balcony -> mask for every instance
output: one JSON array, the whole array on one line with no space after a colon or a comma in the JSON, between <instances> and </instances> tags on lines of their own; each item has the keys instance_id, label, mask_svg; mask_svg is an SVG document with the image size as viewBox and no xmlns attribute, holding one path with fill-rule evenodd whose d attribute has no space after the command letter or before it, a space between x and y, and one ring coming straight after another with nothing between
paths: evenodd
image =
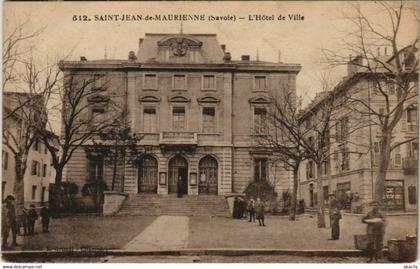
<instances>
[{"instance_id":1,"label":"balcony","mask_svg":"<svg viewBox=\"0 0 420 269\"><path fill-rule=\"evenodd\" d=\"M417 172L418 166L418 162L417 157L405 157L407 158L403 158L403 166L404 174L416 174Z\"/></svg>"},{"instance_id":2,"label":"balcony","mask_svg":"<svg viewBox=\"0 0 420 269\"><path fill-rule=\"evenodd\" d=\"M177 131L173 131L169 132L161 132L159 138L159 145L162 151L171 150L171 149L176 150L186 150L190 151L195 149L197 147L198 143L197 133L193 132Z\"/></svg>"}]
</instances>

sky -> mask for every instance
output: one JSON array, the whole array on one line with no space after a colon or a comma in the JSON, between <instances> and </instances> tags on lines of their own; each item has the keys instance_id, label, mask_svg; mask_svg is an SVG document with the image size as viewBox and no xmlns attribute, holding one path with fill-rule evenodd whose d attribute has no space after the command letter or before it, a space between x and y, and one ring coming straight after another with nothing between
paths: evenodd
<instances>
[{"instance_id":1,"label":"sky","mask_svg":"<svg viewBox=\"0 0 420 269\"><path fill-rule=\"evenodd\" d=\"M351 15L350 2L328 2L306 1L286 2L281 2L4 2L3 28L5 34L21 22L28 21L29 28L35 29L44 28L43 33L33 42L35 53L41 61L60 59L71 53L70 59L77 60L83 55L90 60L104 58L105 52L108 59L127 59L128 51L137 51L138 39L144 37L144 33L179 33L181 23L178 21L167 22L133 21L104 22L94 20L94 15L132 14L136 15L159 14L200 14L218 16L225 16L229 15L246 18L245 20L223 21L183 22L183 33L216 33L220 44L225 44L234 59L239 59L244 54L251 55L251 59L256 59L257 51L260 60L278 62L280 53L281 61L287 63L298 63L302 65L302 70L297 78L297 93L303 96L304 103L308 103L322 88L319 77L325 68L322 59L322 49L326 48L347 53L339 45L349 28L348 20L343 17ZM362 7L367 14L377 21L383 22L386 14L380 11L379 4L372 2L361 2ZM408 43L418 31L416 21L411 18L404 23L401 43ZM248 16L254 14L275 15L275 21L249 21ZM346 74L343 67L332 72L333 80L337 81ZM277 20L279 15L287 16L294 13L305 20ZM93 21L73 21L73 15L85 15ZM417 2L412 1L413 8L417 6Z\"/></svg>"}]
</instances>

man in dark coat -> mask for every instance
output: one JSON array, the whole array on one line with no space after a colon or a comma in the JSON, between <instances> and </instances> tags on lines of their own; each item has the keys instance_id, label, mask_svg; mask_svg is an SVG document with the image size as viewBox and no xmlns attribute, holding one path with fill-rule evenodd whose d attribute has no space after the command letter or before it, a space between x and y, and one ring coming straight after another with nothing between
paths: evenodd
<instances>
[{"instance_id":1,"label":"man in dark coat","mask_svg":"<svg viewBox=\"0 0 420 269\"><path fill-rule=\"evenodd\" d=\"M50 210L47 206L44 205L41 210L40 212L42 224L42 232L49 232L49 224L51 215Z\"/></svg>"},{"instance_id":2,"label":"man in dark coat","mask_svg":"<svg viewBox=\"0 0 420 269\"><path fill-rule=\"evenodd\" d=\"M334 207L331 212L330 215L331 234L331 239L329 240L337 240L339 239L340 231L339 222L342 217L340 212L338 208L336 207Z\"/></svg>"},{"instance_id":3,"label":"man in dark coat","mask_svg":"<svg viewBox=\"0 0 420 269\"><path fill-rule=\"evenodd\" d=\"M7 210L7 214L8 220L12 234L12 246L18 246L16 239L18 231L18 227L16 217L15 200L13 196L11 195L10 195L6 197L6 201L7 205L6 204Z\"/></svg>"},{"instance_id":4,"label":"man in dark coat","mask_svg":"<svg viewBox=\"0 0 420 269\"><path fill-rule=\"evenodd\" d=\"M384 224L385 220L379 209L379 204L375 201L371 203L372 209L368 213L361 221L368 224L367 229L367 234L369 238L369 246L367 250L370 257L367 262L372 262L373 257L376 261L382 257L383 241L385 230Z\"/></svg>"},{"instance_id":5,"label":"man in dark coat","mask_svg":"<svg viewBox=\"0 0 420 269\"><path fill-rule=\"evenodd\" d=\"M36 220L38 219L38 215L35 209L35 207L32 203L28 212L28 229L29 235L34 235L35 225Z\"/></svg>"},{"instance_id":6,"label":"man in dark coat","mask_svg":"<svg viewBox=\"0 0 420 269\"><path fill-rule=\"evenodd\" d=\"M183 190L183 183L182 178L183 177L179 176L177 182L177 196L178 198L182 198L183 194L182 192Z\"/></svg>"},{"instance_id":7,"label":"man in dark coat","mask_svg":"<svg viewBox=\"0 0 420 269\"><path fill-rule=\"evenodd\" d=\"M8 248L7 247L7 241L9 236L10 230L10 225L8 215L8 209L7 200L5 199L2 204L2 215L1 219L2 223L2 229L1 227L2 233L2 249Z\"/></svg>"}]
</instances>

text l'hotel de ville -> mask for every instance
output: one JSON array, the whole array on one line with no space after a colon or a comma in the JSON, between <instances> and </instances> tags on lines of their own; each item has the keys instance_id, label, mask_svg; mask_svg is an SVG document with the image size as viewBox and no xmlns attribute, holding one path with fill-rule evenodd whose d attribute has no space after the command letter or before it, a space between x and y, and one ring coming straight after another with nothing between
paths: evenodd
<instances>
[{"instance_id":1,"label":"text l'hotel de ville","mask_svg":"<svg viewBox=\"0 0 420 269\"><path fill-rule=\"evenodd\" d=\"M150 15L136 14L96 14L92 16L80 14L76 14L72 16L72 21L96 21L100 22L119 21L128 21L126 22L135 21L183 21L250 21L254 22L273 21L305 21L305 16L298 13L293 14L258 14L236 15L232 14L222 15L210 14L212 15L198 14L154 14Z\"/></svg>"}]
</instances>

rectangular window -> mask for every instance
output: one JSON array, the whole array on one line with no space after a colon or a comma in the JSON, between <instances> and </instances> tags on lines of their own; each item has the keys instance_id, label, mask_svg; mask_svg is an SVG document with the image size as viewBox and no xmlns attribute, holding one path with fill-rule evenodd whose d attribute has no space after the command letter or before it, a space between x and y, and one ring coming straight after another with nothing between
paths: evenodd
<instances>
[{"instance_id":1,"label":"rectangular window","mask_svg":"<svg viewBox=\"0 0 420 269\"><path fill-rule=\"evenodd\" d=\"M347 139L348 138L349 128L349 118L347 117L345 117L340 120L341 128L341 134L340 141L343 141Z\"/></svg>"},{"instance_id":2,"label":"rectangular window","mask_svg":"<svg viewBox=\"0 0 420 269\"><path fill-rule=\"evenodd\" d=\"M103 108L92 108L92 122L95 124L99 124L104 122L105 118L105 109Z\"/></svg>"},{"instance_id":3,"label":"rectangular window","mask_svg":"<svg viewBox=\"0 0 420 269\"><path fill-rule=\"evenodd\" d=\"M351 168L349 168L350 160L350 155L348 149L343 149L341 152L342 156L341 161L341 170L343 171L347 171Z\"/></svg>"},{"instance_id":4,"label":"rectangular window","mask_svg":"<svg viewBox=\"0 0 420 269\"><path fill-rule=\"evenodd\" d=\"M144 83L143 88L146 89L157 89L157 75L155 74L145 74L144 79Z\"/></svg>"},{"instance_id":5,"label":"rectangular window","mask_svg":"<svg viewBox=\"0 0 420 269\"><path fill-rule=\"evenodd\" d=\"M44 203L45 201L45 199L46 187L42 187L41 192L41 203Z\"/></svg>"},{"instance_id":6,"label":"rectangular window","mask_svg":"<svg viewBox=\"0 0 420 269\"><path fill-rule=\"evenodd\" d=\"M100 74L94 74L93 77L93 90L98 90L102 89L104 85L103 84L103 78L104 76Z\"/></svg>"},{"instance_id":7,"label":"rectangular window","mask_svg":"<svg viewBox=\"0 0 420 269\"><path fill-rule=\"evenodd\" d=\"M7 170L8 166L8 152L6 151L2 151L3 165L3 170Z\"/></svg>"},{"instance_id":8,"label":"rectangular window","mask_svg":"<svg viewBox=\"0 0 420 269\"><path fill-rule=\"evenodd\" d=\"M328 162L326 161L324 161L321 165L321 175L325 176L326 175L327 175L328 166Z\"/></svg>"},{"instance_id":9,"label":"rectangular window","mask_svg":"<svg viewBox=\"0 0 420 269\"><path fill-rule=\"evenodd\" d=\"M254 162L254 180L257 181L266 181L267 179L267 159L255 159Z\"/></svg>"},{"instance_id":10,"label":"rectangular window","mask_svg":"<svg viewBox=\"0 0 420 269\"><path fill-rule=\"evenodd\" d=\"M306 167L306 175L307 179L311 179L314 178L315 172L315 167L314 162L310 160L310 161L307 162Z\"/></svg>"},{"instance_id":11,"label":"rectangular window","mask_svg":"<svg viewBox=\"0 0 420 269\"><path fill-rule=\"evenodd\" d=\"M394 165L399 166L402 164L402 160L400 146L397 146L394 150Z\"/></svg>"},{"instance_id":12,"label":"rectangular window","mask_svg":"<svg viewBox=\"0 0 420 269\"><path fill-rule=\"evenodd\" d=\"M388 210L404 210L404 185L403 181L395 180L385 180L384 184L385 186L385 190L383 198L384 202L386 205Z\"/></svg>"},{"instance_id":13,"label":"rectangular window","mask_svg":"<svg viewBox=\"0 0 420 269\"><path fill-rule=\"evenodd\" d=\"M395 84L391 83L388 83L387 85L388 95L394 95L395 93Z\"/></svg>"},{"instance_id":14,"label":"rectangular window","mask_svg":"<svg viewBox=\"0 0 420 269\"><path fill-rule=\"evenodd\" d=\"M35 151L39 151L40 147L39 142L40 141L36 138L34 142L34 149Z\"/></svg>"},{"instance_id":15,"label":"rectangular window","mask_svg":"<svg viewBox=\"0 0 420 269\"><path fill-rule=\"evenodd\" d=\"M203 78L203 89L215 89L215 76L213 75L204 75Z\"/></svg>"},{"instance_id":16,"label":"rectangular window","mask_svg":"<svg viewBox=\"0 0 420 269\"><path fill-rule=\"evenodd\" d=\"M38 166L38 162L36 161L32 161L31 168L31 175L37 175Z\"/></svg>"},{"instance_id":17,"label":"rectangular window","mask_svg":"<svg viewBox=\"0 0 420 269\"><path fill-rule=\"evenodd\" d=\"M48 149L46 145L44 143L44 154L48 154Z\"/></svg>"},{"instance_id":18,"label":"rectangular window","mask_svg":"<svg viewBox=\"0 0 420 269\"><path fill-rule=\"evenodd\" d=\"M173 80L173 88L176 89L185 89L185 83L186 79L185 75L174 75Z\"/></svg>"},{"instance_id":19,"label":"rectangular window","mask_svg":"<svg viewBox=\"0 0 420 269\"><path fill-rule=\"evenodd\" d=\"M103 167L104 165L102 157L97 159L89 159L89 167L88 165L89 171L88 170L89 176L89 181L91 182L95 182L102 181L103 179Z\"/></svg>"},{"instance_id":20,"label":"rectangular window","mask_svg":"<svg viewBox=\"0 0 420 269\"><path fill-rule=\"evenodd\" d=\"M337 183L337 187L336 198L342 205L343 207L347 209L351 207L351 200L350 198L351 186L350 182L347 182L343 183Z\"/></svg>"},{"instance_id":21,"label":"rectangular window","mask_svg":"<svg viewBox=\"0 0 420 269\"><path fill-rule=\"evenodd\" d=\"M265 134L267 131L266 125L267 126L266 122L266 118L267 112L266 108L256 107L254 109L254 132L257 134Z\"/></svg>"},{"instance_id":22,"label":"rectangular window","mask_svg":"<svg viewBox=\"0 0 420 269\"><path fill-rule=\"evenodd\" d=\"M149 133L155 133L157 130L157 119L156 108L152 107L145 107L143 111L143 128L144 132Z\"/></svg>"},{"instance_id":23,"label":"rectangular window","mask_svg":"<svg viewBox=\"0 0 420 269\"><path fill-rule=\"evenodd\" d=\"M46 177L47 173L47 165L45 164L43 164L42 176L45 177Z\"/></svg>"},{"instance_id":24,"label":"rectangular window","mask_svg":"<svg viewBox=\"0 0 420 269\"><path fill-rule=\"evenodd\" d=\"M254 79L255 86L255 90L260 91L265 91L266 89L266 77L264 76L255 76Z\"/></svg>"},{"instance_id":25,"label":"rectangular window","mask_svg":"<svg viewBox=\"0 0 420 269\"><path fill-rule=\"evenodd\" d=\"M185 130L186 126L185 115L185 107L173 107L173 130L179 130L177 131Z\"/></svg>"},{"instance_id":26,"label":"rectangular window","mask_svg":"<svg viewBox=\"0 0 420 269\"><path fill-rule=\"evenodd\" d=\"M202 118L203 122L202 123L203 132L206 133L214 133L216 130L215 108L213 107L203 107Z\"/></svg>"},{"instance_id":27,"label":"rectangular window","mask_svg":"<svg viewBox=\"0 0 420 269\"><path fill-rule=\"evenodd\" d=\"M413 107L411 107L407 109L407 123L408 131L411 132L417 132L418 129L417 124L418 119L417 118L417 109Z\"/></svg>"},{"instance_id":28,"label":"rectangular window","mask_svg":"<svg viewBox=\"0 0 420 269\"><path fill-rule=\"evenodd\" d=\"M38 186L34 185L32 187L32 192L31 199L34 200L36 199L36 191L37 187Z\"/></svg>"}]
</instances>

